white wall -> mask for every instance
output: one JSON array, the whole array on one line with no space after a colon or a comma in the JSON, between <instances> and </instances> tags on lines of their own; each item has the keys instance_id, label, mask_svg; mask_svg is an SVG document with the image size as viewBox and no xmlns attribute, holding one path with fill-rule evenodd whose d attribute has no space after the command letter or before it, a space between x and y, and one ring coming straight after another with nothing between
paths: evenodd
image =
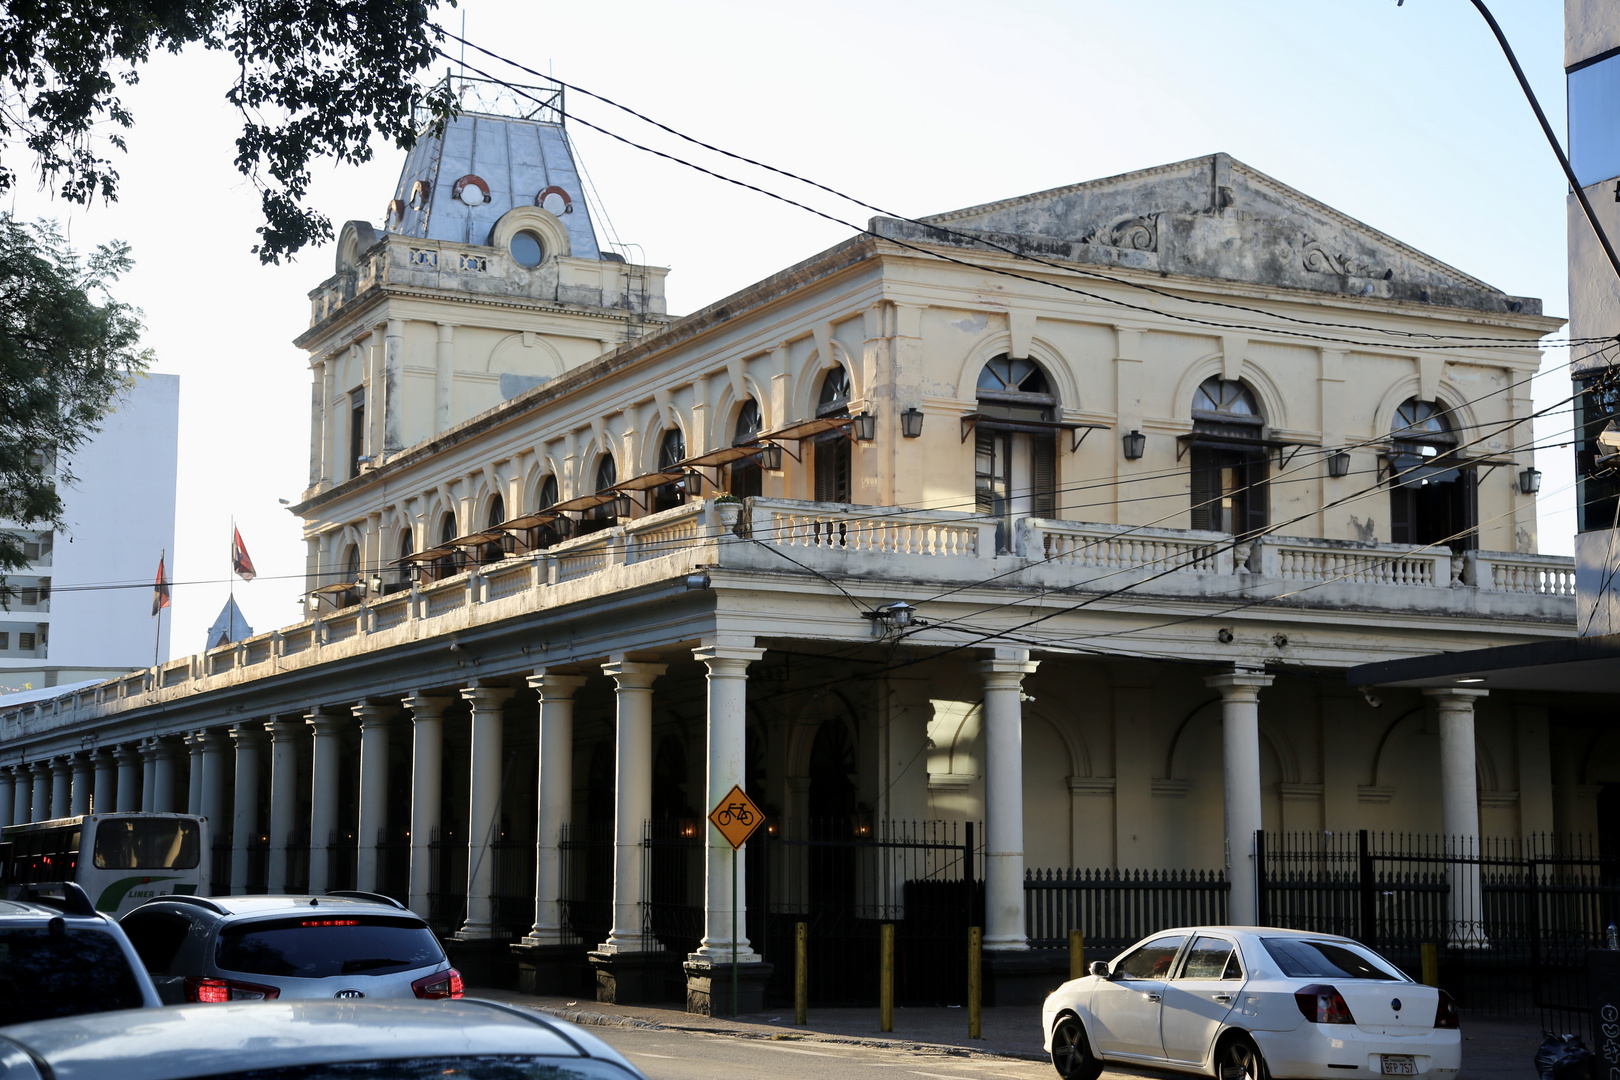
<instances>
[{"instance_id":1,"label":"white wall","mask_svg":"<svg viewBox=\"0 0 1620 1080\"><path fill-rule=\"evenodd\" d=\"M179 406L179 376L155 374L139 378L126 400L104 422L100 432L68 460L68 468L77 478L75 485L61 487L67 529L55 537L48 664L141 667L152 665L155 627L151 612L152 589L140 587L75 591L68 586L104 583L153 582L160 553L167 550L169 579L175 580L174 547ZM162 618L161 659L168 659L171 609ZM243 453L243 447L220 447L220 454Z\"/></svg>"}]
</instances>

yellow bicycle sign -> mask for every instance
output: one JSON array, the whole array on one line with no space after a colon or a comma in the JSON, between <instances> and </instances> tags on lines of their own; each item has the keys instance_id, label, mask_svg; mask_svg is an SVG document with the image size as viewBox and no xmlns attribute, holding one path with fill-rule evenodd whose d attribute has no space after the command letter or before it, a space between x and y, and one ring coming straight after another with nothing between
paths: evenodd
<instances>
[{"instance_id":1,"label":"yellow bicycle sign","mask_svg":"<svg viewBox=\"0 0 1620 1080\"><path fill-rule=\"evenodd\" d=\"M764 820L762 813L740 786L735 786L716 804L709 816L709 820L734 849L740 848Z\"/></svg>"}]
</instances>

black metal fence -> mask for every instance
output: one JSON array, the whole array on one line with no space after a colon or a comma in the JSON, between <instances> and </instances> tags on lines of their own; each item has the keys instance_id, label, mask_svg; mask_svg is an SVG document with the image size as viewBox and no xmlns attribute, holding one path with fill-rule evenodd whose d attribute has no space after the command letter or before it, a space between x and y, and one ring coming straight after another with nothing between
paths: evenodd
<instances>
[{"instance_id":1,"label":"black metal fence","mask_svg":"<svg viewBox=\"0 0 1620 1080\"><path fill-rule=\"evenodd\" d=\"M211 847L210 878L208 885L208 895L217 896L229 895L232 861L232 841L229 834L222 835L216 834Z\"/></svg>"},{"instance_id":2,"label":"black metal fence","mask_svg":"<svg viewBox=\"0 0 1620 1080\"><path fill-rule=\"evenodd\" d=\"M451 834L440 835L436 830L429 845L430 882L428 922L441 937L447 937L455 932L466 919L468 848L464 838Z\"/></svg>"},{"instance_id":3,"label":"black metal fence","mask_svg":"<svg viewBox=\"0 0 1620 1080\"><path fill-rule=\"evenodd\" d=\"M571 943L594 946L606 940L612 922L612 902L614 833L612 823L598 823L590 825L564 825L560 834L561 892L563 922Z\"/></svg>"},{"instance_id":4,"label":"black metal fence","mask_svg":"<svg viewBox=\"0 0 1620 1080\"><path fill-rule=\"evenodd\" d=\"M1026 871L1026 933L1033 948L1067 948L1069 931L1077 929L1083 933L1088 956L1093 959L1110 959L1115 952L1162 928L1177 926L1226 924L1229 885L1222 871L1121 870L1113 869L1057 869Z\"/></svg>"}]
</instances>

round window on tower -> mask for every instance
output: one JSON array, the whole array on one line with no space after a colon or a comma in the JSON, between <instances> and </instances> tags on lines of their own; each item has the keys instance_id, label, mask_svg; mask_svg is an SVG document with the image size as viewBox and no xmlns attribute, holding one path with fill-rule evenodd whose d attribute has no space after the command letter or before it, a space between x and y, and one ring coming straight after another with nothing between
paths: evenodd
<instances>
[{"instance_id":1,"label":"round window on tower","mask_svg":"<svg viewBox=\"0 0 1620 1080\"><path fill-rule=\"evenodd\" d=\"M515 234L510 241L510 251L516 262L525 267L532 268L538 266L544 259L544 250L540 238L535 232L524 230Z\"/></svg>"}]
</instances>

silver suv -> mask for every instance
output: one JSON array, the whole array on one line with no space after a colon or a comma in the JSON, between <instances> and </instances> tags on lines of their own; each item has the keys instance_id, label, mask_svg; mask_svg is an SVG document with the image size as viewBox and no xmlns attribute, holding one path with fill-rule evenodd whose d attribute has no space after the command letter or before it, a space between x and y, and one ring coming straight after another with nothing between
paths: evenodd
<instances>
[{"instance_id":1,"label":"silver suv","mask_svg":"<svg viewBox=\"0 0 1620 1080\"><path fill-rule=\"evenodd\" d=\"M116 922L95 910L85 892L73 882L8 888L8 899L0 899L0 1026L112 1010L158 1006L162 1004L134 949Z\"/></svg>"},{"instance_id":2,"label":"silver suv","mask_svg":"<svg viewBox=\"0 0 1620 1080\"><path fill-rule=\"evenodd\" d=\"M464 987L428 924L396 901L379 894L349 892L315 896L157 897L128 913L119 921L165 1003L291 999L460 998Z\"/></svg>"}]
</instances>

